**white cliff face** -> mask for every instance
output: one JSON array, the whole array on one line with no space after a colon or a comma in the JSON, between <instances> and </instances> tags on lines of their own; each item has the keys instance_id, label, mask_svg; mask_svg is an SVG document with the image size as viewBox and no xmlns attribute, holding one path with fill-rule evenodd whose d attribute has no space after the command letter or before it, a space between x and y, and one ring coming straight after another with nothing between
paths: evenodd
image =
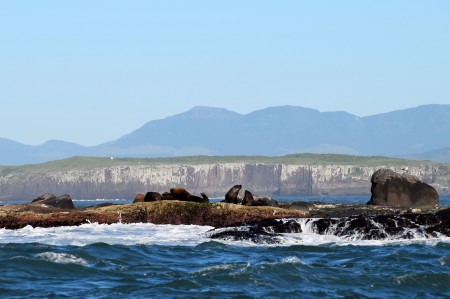
<instances>
[{"instance_id":1,"label":"white cliff face","mask_svg":"<svg viewBox=\"0 0 450 299\"><path fill-rule=\"evenodd\" d=\"M234 185L239 184L243 185L243 190L247 189L256 195L325 195L370 194L370 179L374 171L382 167L389 168L397 172L405 172L417 176L427 183L434 185L438 191L445 191L450 183L449 178L441 174L438 168L426 164L410 167L406 170L399 167L387 167L382 165L375 167L359 167L348 165L299 165L248 163L225 163L216 164L177 165L173 164L146 166L119 166L86 170L55 171L35 174L27 173L8 174L0 177L0 196L4 196L20 198L34 198L46 192L57 194L69 194L75 198L132 198L135 194L150 191L165 192L174 187L183 187L193 194L204 192L209 196L223 196Z\"/></svg>"}]
</instances>

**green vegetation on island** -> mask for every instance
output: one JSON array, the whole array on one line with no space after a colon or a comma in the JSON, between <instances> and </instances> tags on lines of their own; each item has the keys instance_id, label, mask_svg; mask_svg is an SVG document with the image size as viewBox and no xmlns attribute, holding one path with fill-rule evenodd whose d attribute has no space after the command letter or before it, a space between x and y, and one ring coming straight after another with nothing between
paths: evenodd
<instances>
[{"instance_id":1,"label":"green vegetation on island","mask_svg":"<svg viewBox=\"0 0 450 299\"><path fill-rule=\"evenodd\" d=\"M441 165L444 170L450 171L448 165L444 163L438 163L427 161L410 160L397 158L392 158L380 156L359 156L335 154L316 154L305 153L301 154L293 154L282 156L192 156L176 157L146 158L86 157L80 156L38 164L32 164L20 166L0 166L0 175L6 175L14 173L41 173L53 171L85 170L108 167L121 166L136 166L140 165L145 166L175 164L187 165L210 164L241 163L285 164L296 165L347 165L360 167L393 166L405 166L405 167L425 164L438 166Z\"/></svg>"}]
</instances>

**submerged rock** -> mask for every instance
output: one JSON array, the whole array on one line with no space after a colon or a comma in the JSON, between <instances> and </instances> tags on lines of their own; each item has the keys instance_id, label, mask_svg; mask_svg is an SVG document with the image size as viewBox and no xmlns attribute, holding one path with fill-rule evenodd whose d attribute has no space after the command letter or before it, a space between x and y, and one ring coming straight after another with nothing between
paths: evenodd
<instances>
[{"instance_id":1,"label":"submerged rock","mask_svg":"<svg viewBox=\"0 0 450 299\"><path fill-rule=\"evenodd\" d=\"M436 213L426 213L420 214L408 213L395 215L391 214L372 216L365 216L361 215L357 216L335 219L311 219L311 225L315 233L333 235L360 240L406 239L421 238L435 238L441 236L450 236L450 226L445 214L450 213L450 209L442 210Z\"/></svg>"},{"instance_id":2,"label":"submerged rock","mask_svg":"<svg viewBox=\"0 0 450 299\"><path fill-rule=\"evenodd\" d=\"M372 195L368 204L373 205L382 205L405 208L435 208L438 204L438 200L439 196L436 190L431 186L423 182L416 176L405 174L400 174L388 169L380 169L373 173L371 180L372 185L371 190Z\"/></svg>"},{"instance_id":3,"label":"submerged rock","mask_svg":"<svg viewBox=\"0 0 450 299\"><path fill-rule=\"evenodd\" d=\"M230 241L248 241L260 244L276 244L281 242L281 233L298 233L302 232L301 225L294 220L268 219L252 223L248 223L242 226L236 227L216 229L211 231L209 237L213 239L217 239Z\"/></svg>"}]
</instances>

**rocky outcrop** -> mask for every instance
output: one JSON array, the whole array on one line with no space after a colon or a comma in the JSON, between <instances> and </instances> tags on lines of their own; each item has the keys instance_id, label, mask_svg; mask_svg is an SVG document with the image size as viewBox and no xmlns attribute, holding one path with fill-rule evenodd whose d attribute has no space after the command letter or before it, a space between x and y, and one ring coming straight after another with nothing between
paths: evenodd
<instances>
[{"instance_id":1,"label":"rocky outcrop","mask_svg":"<svg viewBox=\"0 0 450 299\"><path fill-rule=\"evenodd\" d=\"M34 227L44 227L78 225L91 222L102 223L135 223L139 222L159 224L185 224L206 225L215 227L207 235L214 239L238 241L248 241L269 244L280 243L291 234L302 233L338 236L342 239L357 240L379 240L390 239L394 240L420 238L440 238L444 236L450 237L450 207L440 208L422 212L417 209L402 209L383 206L355 205L322 205L318 203L294 204L290 205L280 204L284 208L264 206L248 206L236 204L222 203L209 204L184 201L168 200L121 205L98 206L72 210L64 210L41 203L54 198L51 194L45 194L32 203L23 205L0 206L0 228L16 229L30 225ZM183 195L182 190L175 190L174 194L180 191Z\"/></svg>"},{"instance_id":2,"label":"rocky outcrop","mask_svg":"<svg viewBox=\"0 0 450 299\"><path fill-rule=\"evenodd\" d=\"M400 174L389 169L378 169L372 176L371 181L372 185L371 190L372 195L368 204L375 205L383 205L406 208L431 208L437 206L439 196L436 190L431 186L423 182L416 176L405 174Z\"/></svg>"},{"instance_id":3,"label":"rocky outcrop","mask_svg":"<svg viewBox=\"0 0 450 299\"><path fill-rule=\"evenodd\" d=\"M65 194L64 195L57 197L50 193L45 193L32 201L32 203L41 204L58 208L63 209L75 209L73 202L70 196L71 195Z\"/></svg>"},{"instance_id":4,"label":"rocky outcrop","mask_svg":"<svg viewBox=\"0 0 450 299\"><path fill-rule=\"evenodd\" d=\"M440 236L450 236L450 224L440 213L422 213L418 214L408 213L403 214L387 214L370 217L361 215L344 218L334 219L326 218L328 219L311 220L314 232L321 234L330 234L341 237L353 237L362 240L406 239L423 238L436 238Z\"/></svg>"},{"instance_id":5,"label":"rocky outcrop","mask_svg":"<svg viewBox=\"0 0 450 299\"><path fill-rule=\"evenodd\" d=\"M141 222L157 224L185 224L206 225L216 227L234 226L249 222L256 222L268 219L302 217L306 216L303 211L282 209L274 207L253 207L224 203L218 203L212 204L170 200L154 201L123 205L98 206L72 210L70 212L49 206L34 203L19 205L0 206L0 228L16 229L30 225L34 227L44 227L78 225L93 222L101 224L124 223L136 223Z\"/></svg>"},{"instance_id":6,"label":"rocky outcrop","mask_svg":"<svg viewBox=\"0 0 450 299\"><path fill-rule=\"evenodd\" d=\"M348 217L334 218L311 218L280 220L266 220L255 222L251 222L235 227L218 228L210 231L209 236L214 239L218 239L232 241L248 241L256 243L271 244L281 243L286 234L303 232L313 234L338 236L343 239L354 240L394 240L439 238L443 236L450 237L450 207L437 212L417 213L408 212L393 214L367 215L363 214Z\"/></svg>"},{"instance_id":7,"label":"rocky outcrop","mask_svg":"<svg viewBox=\"0 0 450 299\"><path fill-rule=\"evenodd\" d=\"M256 223L248 223L243 226L230 228L212 230L209 234L209 237L213 239L218 239L230 241L248 241L259 244L275 244L280 243L280 233L302 233L301 225L294 220L289 220L285 221L277 219L266 219L268 220L263 220Z\"/></svg>"}]
</instances>

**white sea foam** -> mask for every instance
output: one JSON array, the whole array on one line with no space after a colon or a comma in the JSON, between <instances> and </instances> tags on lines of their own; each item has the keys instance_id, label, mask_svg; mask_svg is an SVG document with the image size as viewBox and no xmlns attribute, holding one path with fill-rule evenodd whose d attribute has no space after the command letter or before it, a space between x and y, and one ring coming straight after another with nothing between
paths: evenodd
<instances>
[{"instance_id":1,"label":"white sea foam","mask_svg":"<svg viewBox=\"0 0 450 299\"><path fill-rule=\"evenodd\" d=\"M16 230L0 229L0 244L15 243L38 243L58 246L63 245L84 246L96 243L104 243L112 245L135 245L139 244L150 245L162 245L195 246L202 243L211 241L209 231L214 227L191 225L175 225L135 224L111 224L111 225L91 223L78 226L43 228L34 228L30 226ZM300 219L303 233L287 233L277 237L279 244L256 244L250 241L214 240L233 246L289 246L296 245L313 246L322 245L345 246L351 245L358 246L373 246L418 244L435 245L441 242L450 243L450 237L429 238L419 235L412 239L398 239L392 238L384 240L362 240L357 236L340 237L330 234L317 234L306 219Z\"/></svg>"},{"instance_id":2,"label":"white sea foam","mask_svg":"<svg viewBox=\"0 0 450 299\"><path fill-rule=\"evenodd\" d=\"M226 270L231 270L237 268L235 267L239 267L237 265L229 264L220 264L218 265L210 266L202 268L194 273L205 275L212 272L216 272Z\"/></svg>"},{"instance_id":3,"label":"white sea foam","mask_svg":"<svg viewBox=\"0 0 450 299\"><path fill-rule=\"evenodd\" d=\"M45 260L60 264L73 264L82 265L84 266L88 265L88 262L82 258L77 257L73 255L64 253L46 252L37 255L37 257Z\"/></svg>"},{"instance_id":4,"label":"white sea foam","mask_svg":"<svg viewBox=\"0 0 450 299\"><path fill-rule=\"evenodd\" d=\"M445 257L441 257L439 260L440 265L443 266L450 266L450 256L443 256Z\"/></svg>"},{"instance_id":5,"label":"white sea foam","mask_svg":"<svg viewBox=\"0 0 450 299\"><path fill-rule=\"evenodd\" d=\"M281 260L282 263L293 264L303 264L303 263L298 257L294 256L288 256L290 257L286 257Z\"/></svg>"},{"instance_id":6,"label":"white sea foam","mask_svg":"<svg viewBox=\"0 0 450 299\"><path fill-rule=\"evenodd\" d=\"M165 225L143 224L113 224L109 225L92 223L79 226L60 227L48 228L34 228L30 226L17 230L0 229L0 243L39 243L53 245L63 245L84 246L96 243L104 243L114 245L131 245L142 244L173 245L197 245L210 240L206 237L205 232L213 228L208 226L182 225Z\"/></svg>"}]
</instances>

